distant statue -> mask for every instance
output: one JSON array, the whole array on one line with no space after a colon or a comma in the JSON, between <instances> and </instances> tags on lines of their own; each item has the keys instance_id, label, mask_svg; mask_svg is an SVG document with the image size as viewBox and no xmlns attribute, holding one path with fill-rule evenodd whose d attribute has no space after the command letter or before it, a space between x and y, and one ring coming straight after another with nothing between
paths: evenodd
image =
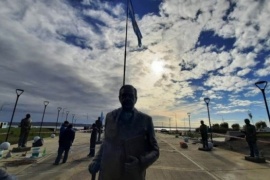
<instances>
[{"instance_id":1,"label":"distant statue","mask_svg":"<svg viewBox=\"0 0 270 180\"><path fill-rule=\"evenodd\" d=\"M100 117L97 118L99 119L95 121L96 127L98 131L98 140L96 141L100 142L102 127L102 122Z\"/></svg>"},{"instance_id":2,"label":"distant statue","mask_svg":"<svg viewBox=\"0 0 270 180\"><path fill-rule=\"evenodd\" d=\"M97 132L98 130L95 123L93 123L91 129L92 129L91 133L90 142L90 151L88 155L88 157L94 157L95 155L95 149L97 138Z\"/></svg>"},{"instance_id":3,"label":"distant statue","mask_svg":"<svg viewBox=\"0 0 270 180\"><path fill-rule=\"evenodd\" d=\"M245 138L248 144L250 151L250 157L254 157L258 158L259 156L259 152L257 146L257 141L256 130L255 126L250 124L250 120L249 119L245 119L244 121L246 125L245 126L242 132L245 133Z\"/></svg>"},{"instance_id":4,"label":"distant statue","mask_svg":"<svg viewBox=\"0 0 270 180\"><path fill-rule=\"evenodd\" d=\"M31 127L31 125L32 121L30 117L32 116L30 114L26 114L26 117L25 118L21 120L21 122L19 126L21 128L20 130L20 134L19 138L18 147L26 147L26 145L28 137Z\"/></svg>"},{"instance_id":5,"label":"distant statue","mask_svg":"<svg viewBox=\"0 0 270 180\"><path fill-rule=\"evenodd\" d=\"M145 180L146 170L149 166L157 160L159 156L159 148L155 136L152 118L148 115L138 111L134 106L137 100L137 91L132 85L123 85L119 91L119 100L122 106L122 107L107 114L105 121L105 130L103 142L97 154L94 158L89 166L89 172L93 175L99 171L99 180Z\"/></svg>"},{"instance_id":6,"label":"distant statue","mask_svg":"<svg viewBox=\"0 0 270 180\"><path fill-rule=\"evenodd\" d=\"M199 129L200 131L202 140L203 148L207 148L208 150L208 129L206 125L205 125L203 120L200 121L201 124Z\"/></svg>"}]
</instances>

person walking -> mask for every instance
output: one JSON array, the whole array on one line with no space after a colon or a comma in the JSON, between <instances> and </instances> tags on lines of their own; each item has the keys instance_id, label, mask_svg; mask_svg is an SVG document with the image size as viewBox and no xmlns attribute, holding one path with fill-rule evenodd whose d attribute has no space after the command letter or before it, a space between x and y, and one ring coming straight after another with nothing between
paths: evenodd
<instances>
[{"instance_id":1,"label":"person walking","mask_svg":"<svg viewBox=\"0 0 270 180\"><path fill-rule=\"evenodd\" d=\"M28 137L31 127L32 119L31 121L31 116L30 114L26 114L26 117L25 118L21 120L21 122L19 126L20 126L20 134L18 143L18 147L26 147L26 145Z\"/></svg>"},{"instance_id":2,"label":"person walking","mask_svg":"<svg viewBox=\"0 0 270 180\"><path fill-rule=\"evenodd\" d=\"M94 157L95 155L95 149L97 138L97 134L98 130L95 123L93 123L91 128L92 130L90 140L90 151L88 155L88 157Z\"/></svg>"},{"instance_id":3,"label":"person walking","mask_svg":"<svg viewBox=\"0 0 270 180\"><path fill-rule=\"evenodd\" d=\"M88 168L93 178L99 170L99 180L144 180L146 175L146 169L158 159L159 155L159 149L154 130L152 118L148 115L138 111L134 106L137 101L137 90L131 85L123 85L119 91L119 100L122 106L121 108L114 110L106 115L104 139L99 151L93 159Z\"/></svg>"},{"instance_id":4,"label":"person walking","mask_svg":"<svg viewBox=\"0 0 270 180\"><path fill-rule=\"evenodd\" d=\"M59 135L59 140L60 138L60 137L63 133L69 124L69 121L63 121L65 122L61 125Z\"/></svg>"},{"instance_id":5,"label":"person walking","mask_svg":"<svg viewBox=\"0 0 270 180\"><path fill-rule=\"evenodd\" d=\"M207 148L208 150L208 129L206 125L205 125L203 120L201 120L200 123L201 123L200 127L200 131L202 140L203 147L204 149Z\"/></svg>"},{"instance_id":6,"label":"person walking","mask_svg":"<svg viewBox=\"0 0 270 180\"><path fill-rule=\"evenodd\" d=\"M245 134L245 138L249 147L250 151L250 157L254 157L259 158L259 153L257 145L257 142L256 129L254 125L250 124L250 120L249 119L245 119L244 121L246 125L245 126L243 133Z\"/></svg>"},{"instance_id":7,"label":"person walking","mask_svg":"<svg viewBox=\"0 0 270 180\"><path fill-rule=\"evenodd\" d=\"M70 123L64 131L62 135L60 135L59 143L58 154L55 160L54 165L58 165L61 159L63 153L64 151L64 156L62 162L62 163L66 163L67 159L68 159L68 155L70 148L71 147L73 142L75 138L75 131L73 129L73 125L71 124Z\"/></svg>"}]
</instances>

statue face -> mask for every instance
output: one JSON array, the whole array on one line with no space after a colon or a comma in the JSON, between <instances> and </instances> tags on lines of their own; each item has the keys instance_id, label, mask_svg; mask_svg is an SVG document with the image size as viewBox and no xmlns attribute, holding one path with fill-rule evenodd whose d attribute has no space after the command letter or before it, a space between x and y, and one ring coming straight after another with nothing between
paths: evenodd
<instances>
[{"instance_id":1,"label":"statue face","mask_svg":"<svg viewBox=\"0 0 270 180\"><path fill-rule=\"evenodd\" d=\"M129 111L133 110L135 104L137 100L134 89L129 87L125 87L127 88L123 88L120 92L119 100L121 104L123 109Z\"/></svg>"}]
</instances>

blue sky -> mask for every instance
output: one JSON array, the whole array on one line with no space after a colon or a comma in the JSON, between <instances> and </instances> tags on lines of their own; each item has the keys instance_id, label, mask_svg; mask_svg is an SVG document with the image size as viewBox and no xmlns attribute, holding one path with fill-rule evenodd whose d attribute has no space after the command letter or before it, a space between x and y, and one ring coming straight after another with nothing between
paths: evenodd
<instances>
[{"instance_id":1,"label":"blue sky","mask_svg":"<svg viewBox=\"0 0 270 180\"><path fill-rule=\"evenodd\" d=\"M198 127L201 119L208 121L206 105L203 99L208 96L211 100L209 105L212 124L219 123L223 120L231 125L235 123L243 124L243 119L248 117L248 110L253 114L253 123L262 120L269 123L262 94L254 83L261 80L270 81L270 1L240 0L208 0L200 1L178 0L133 0L133 4L137 22L143 36L142 47L138 47L138 43L130 22L128 28L127 64L126 83L134 85L138 90L138 100L136 107L140 110L152 116L156 126L169 125L169 118L173 127L177 120L178 126L183 126L188 118L187 113L191 112L191 127ZM18 121L27 113L31 113L34 121L41 121L44 99L50 102L46 110L45 121L56 121L57 107L65 107L65 111L69 110L69 121L74 113L78 122L86 123L88 117L91 124L102 112L106 113L120 106L118 99L118 91L122 84L125 34L126 1L122 0L40 1L29 0L25 1L0 1L0 54L0 84L0 104L2 108L0 115L0 121L9 121L16 98L15 89L20 88L26 91L20 96L14 121ZM265 89L268 103L270 90L269 86ZM60 117L60 122L64 119L65 113Z\"/></svg>"}]
</instances>

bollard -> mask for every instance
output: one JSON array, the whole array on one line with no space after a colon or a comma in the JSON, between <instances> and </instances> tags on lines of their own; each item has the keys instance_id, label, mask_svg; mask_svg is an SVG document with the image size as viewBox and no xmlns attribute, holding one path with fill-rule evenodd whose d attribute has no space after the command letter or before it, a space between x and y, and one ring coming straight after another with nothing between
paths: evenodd
<instances>
[{"instance_id":1,"label":"bollard","mask_svg":"<svg viewBox=\"0 0 270 180\"><path fill-rule=\"evenodd\" d=\"M34 147L36 148L32 148L32 157L34 157L34 158L39 156L39 152L40 148Z\"/></svg>"}]
</instances>

